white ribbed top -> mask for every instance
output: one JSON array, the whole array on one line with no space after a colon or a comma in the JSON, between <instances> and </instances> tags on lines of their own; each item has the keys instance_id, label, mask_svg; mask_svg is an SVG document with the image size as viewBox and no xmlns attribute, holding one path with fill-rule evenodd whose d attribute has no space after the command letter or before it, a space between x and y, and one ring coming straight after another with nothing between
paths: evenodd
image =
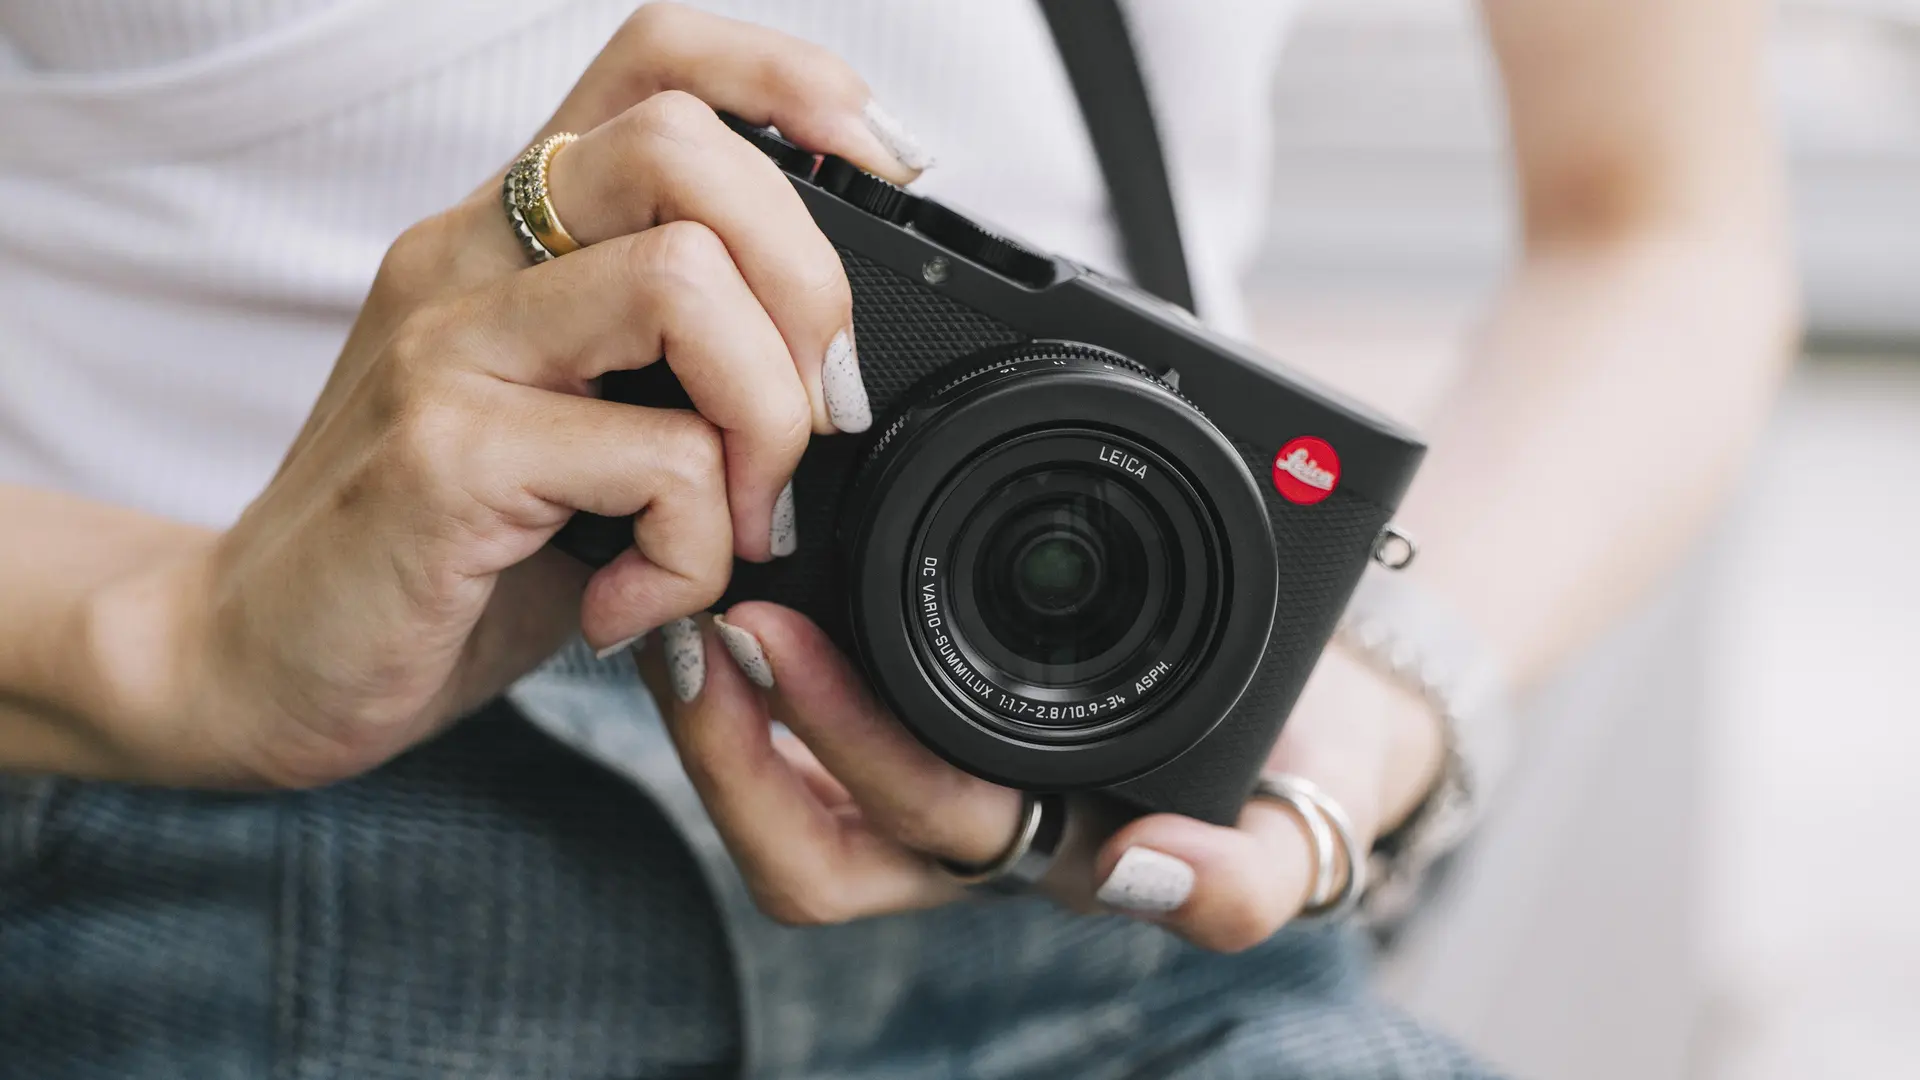
<instances>
[{"instance_id":1,"label":"white ribbed top","mask_svg":"<svg viewBox=\"0 0 1920 1080\"><path fill-rule=\"evenodd\" d=\"M189 59L216 48L270 31L332 5L339 0L50 0L8 0L0 5L0 37L10 42L12 55L23 67L40 72L123 72Z\"/></svg>"},{"instance_id":2,"label":"white ribbed top","mask_svg":"<svg viewBox=\"0 0 1920 1080\"><path fill-rule=\"evenodd\" d=\"M228 523L267 480L325 378L387 243L408 224L455 201L514 155L633 6L622 0L0 0L0 304L0 480L56 487L211 525ZM699 6L780 27L844 55L940 161L919 186L1043 245L1111 270L1119 263L1096 164L1045 26L1031 0L716 0ZM1238 276L1261 232L1267 85L1289 3L1278 0L1138 0L1129 7L1162 119L1202 308L1216 322L1239 325Z\"/></svg>"}]
</instances>

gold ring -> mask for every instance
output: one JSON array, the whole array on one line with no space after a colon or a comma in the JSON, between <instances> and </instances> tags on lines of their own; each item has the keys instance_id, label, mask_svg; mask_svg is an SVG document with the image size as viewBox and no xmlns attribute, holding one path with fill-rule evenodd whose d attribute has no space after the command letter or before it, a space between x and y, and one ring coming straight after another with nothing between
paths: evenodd
<instances>
[{"instance_id":1,"label":"gold ring","mask_svg":"<svg viewBox=\"0 0 1920 1080\"><path fill-rule=\"evenodd\" d=\"M581 246L561 224L549 197L548 172L551 162L560 150L574 142L578 136L568 131L553 135L525 151L507 171L503 185L503 202L516 234L530 260L539 263L578 250Z\"/></svg>"}]
</instances>

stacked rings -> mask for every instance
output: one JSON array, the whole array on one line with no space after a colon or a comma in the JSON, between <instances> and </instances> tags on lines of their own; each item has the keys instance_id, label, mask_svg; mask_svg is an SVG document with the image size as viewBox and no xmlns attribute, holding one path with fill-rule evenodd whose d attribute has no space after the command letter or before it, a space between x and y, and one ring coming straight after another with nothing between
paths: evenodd
<instances>
[{"instance_id":1,"label":"stacked rings","mask_svg":"<svg viewBox=\"0 0 1920 1080\"><path fill-rule=\"evenodd\" d=\"M1348 815L1338 803L1315 783L1289 773L1261 776L1252 795L1276 801L1291 811L1305 829L1314 858L1313 877L1301 918L1335 920L1348 916L1357 908L1366 889L1367 853L1361 848Z\"/></svg>"},{"instance_id":2,"label":"stacked rings","mask_svg":"<svg viewBox=\"0 0 1920 1080\"><path fill-rule=\"evenodd\" d=\"M563 132L551 136L526 150L507 170L502 189L502 202L519 241L530 262L542 263L577 250L581 246L561 224L549 196L548 173L552 158L578 138L574 133Z\"/></svg>"}]
</instances>

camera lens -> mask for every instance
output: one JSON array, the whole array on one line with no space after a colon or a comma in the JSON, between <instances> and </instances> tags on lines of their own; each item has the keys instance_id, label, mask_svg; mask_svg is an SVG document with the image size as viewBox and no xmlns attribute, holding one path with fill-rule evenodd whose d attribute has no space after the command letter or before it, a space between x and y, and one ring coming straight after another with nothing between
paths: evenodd
<instances>
[{"instance_id":1,"label":"camera lens","mask_svg":"<svg viewBox=\"0 0 1920 1080\"><path fill-rule=\"evenodd\" d=\"M1196 671L1215 634L1228 576L1218 533L1203 500L1177 467L1154 449L1123 433L1086 428L1050 428L1017 436L989 446L938 486L914 547L915 583L909 598L922 647L939 666L938 682L991 723L1042 741L1093 737L1139 717Z\"/></svg>"},{"instance_id":2,"label":"camera lens","mask_svg":"<svg viewBox=\"0 0 1920 1080\"><path fill-rule=\"evenodd\" d=\"M993 348L903 391L895 414L860 460L841 518L853 639L869 678L897 716L931 748L978 775L1035 791L1104 786L1148 772L1189 749L1228 714L1260 662L1274 618L1276 564L1270 522L1244 456L1193 407L1133 361L1086 345L1039 341Z\"/></svg>"},{"instance_id":3,"label":"camera lens","mask_svg":"<svg viewBox=\"0 0 1920 1080\"><path fill-rule=\"evenodd\" d=\"M1102 574L1102 563L1099 553L1085 540L1071 532L1048 532L1028 542L1017 555L1014 586L1025 614L1042 620L1070 616L1080 611L1097 594Z\"/></svg>"},{"instance_id":4,"label":"camera lens","mask_svg":"<svg viewBox=\"0 0 1920 1080\"><path fill-rule=\"evenodd\" d=\"M969 594L956 608L957 630L986 663L1038 688L1064 689L1098 679L1126 659L1126 647L1149 639L1150 624L1163 618L1176 546L1150 509L1126 485L1079 465L1039 469L1010 479L993 491L960 529L955 544L956 586Z\"/></svg>"}]
</instances>

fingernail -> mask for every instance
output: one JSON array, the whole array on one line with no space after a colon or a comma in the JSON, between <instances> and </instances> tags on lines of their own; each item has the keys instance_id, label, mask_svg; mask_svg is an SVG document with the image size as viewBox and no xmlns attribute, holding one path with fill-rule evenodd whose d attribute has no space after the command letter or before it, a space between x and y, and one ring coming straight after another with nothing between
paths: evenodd
<instances>
[{"instance_id":1,"label":"fingernail","mask_svg":"<svg viewBox=\"0 0 1920 1080\"><path fill-rule=\"evenodd\" d=\"M596 659L604 660L624 651L637 646L644 642L646 635L642 633L605 647L596 652Z\"/></svg>"},{"instance_id":2,"label":"fingernail","mask_svg":"<svg viewBox=\"0 0 1920 1080\"><path fill-rule=\"evenodd\" d=\"M1096 894L1099 901L1111 907L1138 914L1163 914L1178 909L1190 897L1195 881L1195 872L1189 864L1175 857L1144 847L1132 847L1126 850Z\"/></svg>"},{"instance_id":3,"label":"fingernail","mask_svg":"<svg viewBox=\"0 0 1920 1080\"><path fill-rule=\"evenodd\" d=\"M770 553L776 558L792 555L797 548L797 536L793 485L790 479L777 497L773 507L770 534Z\"/></svg>"},{"instance_id":4,"label":"fingernail","mask_svg":"<svg viewBox=\"0 0 1920 1080\"><path fill-rule=\"evenodd\" d=\"M870 99L863 108L862 116L870 130L883 145L902 165L916 172L923 171L934 164L934 160L919 141L907 132L899 120Z\"/></svg>"},{"instance_id":5,"label":"fingernail","mask_svg":"<svg viewBox=\"0 0 1920 1080\"><path fill-rule=\"evenodd\" d=\"M869 400L862 380L857 358L849 331L843 328L832 340L827 350L822 377L822 387L830 420L841 431L847 433L864 432L871 424L872 418Z\"/></svg>"},{"instance_id":6,"label":"fingernail","mask_svg":"<svg viewBox=\"0 0 1920 1080\"><path fill-rule=\"evenodd\" d=\"M750 632L726 622L723 617L715 616L714 623L720 639L727 651L746 676L755 684L765 689L771 689L774 685L774 676L763 648L757 638Z\"/></svg>"},{"instance_id":7,"label":"fingernail","mask_svg":"<svg viewBox=\"0 0 1920 1080\"><path fill-rule=\"evenodd\" d=\"M704 644L697 623L691 618L680 618L665 624L661 629L670 678L676 697L685 704L694 700L702 690L705 678Z\"/></svg>"}]
</instances>

